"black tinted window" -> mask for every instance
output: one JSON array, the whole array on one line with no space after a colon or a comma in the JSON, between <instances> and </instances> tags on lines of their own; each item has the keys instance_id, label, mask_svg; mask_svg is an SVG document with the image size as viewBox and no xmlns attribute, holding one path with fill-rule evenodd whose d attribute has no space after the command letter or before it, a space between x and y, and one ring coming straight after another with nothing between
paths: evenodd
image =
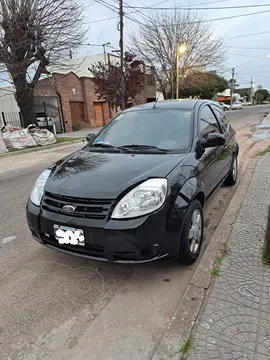
<instances>
[{"instance_id":1,"label":"black tinted window","mask_svg":"<svg viewBox=\"0 0 270 360\"><path fill-rule=\"evenodd\" d=\"M201 136L205 138L209 133L217 133L215 132L221 133L220 128L214 115L209 106L205 106L201 109L200 118L200 130Z\"/></svg>"},{"instance_id":2,"label":"black tinted window","mask_svg":"<svg viewBox=\"0 0 270 360\"><path fill-rule=\"evenodd\" d=\"M226 130L228 125L228 121L226 116L223 110L220 108L216 106L212 106L212 108L217 118L222 125L225 130Z\"/></svg>"},{"instance_id":3,"label":"black tinted window","mask_svg":"<svg viewBox=\"0 0 270 360\"><path fill-rule=\"evenodd\" d=\"M192 110L159 109L157 108L149 110L131 111L118 115L99 135L99 136L94 143L99 142L115 146L136 145L148 145L157 147L168 150L185 150L189 148L191 140L192 124Z\"/></svg>"}]
</instances>

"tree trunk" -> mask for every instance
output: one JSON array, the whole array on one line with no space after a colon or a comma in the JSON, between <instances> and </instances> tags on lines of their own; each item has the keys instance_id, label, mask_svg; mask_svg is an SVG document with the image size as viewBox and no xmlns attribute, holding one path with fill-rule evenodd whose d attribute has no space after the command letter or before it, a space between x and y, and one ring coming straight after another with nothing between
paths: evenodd
<instances>
[{"instance_id":1,"label":"tree trunk","mask_svg":"<svg viewBox=\"0 0 270 360\"><path fill-rule=\"evenodd\" d=\"M22 122L23 122L22 126L25 128L30 124L36 124L37 126L37 117L36 112L34 106L34 91L32 87L27 86L23 88L25 89L16 89L16 100L22 116Z\"/></svg>"}]
</instances>

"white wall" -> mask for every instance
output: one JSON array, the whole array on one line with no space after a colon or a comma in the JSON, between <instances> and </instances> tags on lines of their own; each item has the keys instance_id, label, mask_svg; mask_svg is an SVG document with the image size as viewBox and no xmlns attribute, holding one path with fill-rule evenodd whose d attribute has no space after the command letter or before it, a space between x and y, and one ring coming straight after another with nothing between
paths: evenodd
<instances>
[{"instance_id":1,"label":"white wall","mask_svg":"<svg viewBox=\"0 0 270 360\"><path fill-rule=\"evenodd\" d=\"M19 113L19 108L16 101L14 96L15 90L13 87L0 87L0 126L3 126L2 112L7 113Z\"/></svg>"}]
</instances>

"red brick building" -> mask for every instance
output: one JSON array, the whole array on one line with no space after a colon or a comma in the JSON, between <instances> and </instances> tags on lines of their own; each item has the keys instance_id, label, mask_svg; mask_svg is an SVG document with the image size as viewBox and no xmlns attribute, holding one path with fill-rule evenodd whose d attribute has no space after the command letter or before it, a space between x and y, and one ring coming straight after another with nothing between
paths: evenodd
<instances>
[{"instance_id":1,"label":"red brick building","mask_svg":"<svg viewBox=\"0 0 270 360\"><path fill-rule=\"evenodd\" d=\"M91 57L86 57L78 66L78 60L72 60L68 69L61 69L53 72L51 76L38 82L35 89L35 103L43 104L49 108L53 108L57 110L57 114L50 114L50 116L56 116L61 125L62 131L68 132L75 129L91 127L100 127L107 123L110 119L108 103L99 100L95 91L93 79L88 69L92 62L104 61L104 54ZM136 103L143 103L155 100L156 92L154 71L148 68L145 72L145 85L143 90L136 100ZM118 57L108 54L108 61Z\"/></svg>"},{"instance_id":2,"label":"red brick building","mask_svg":"<svg viewBox=\"0 0 270 360\"><path fill-rule=\"evenodd\" d=\"M94 84L92 78L83 77L79 78L75 73L71 72L67 74L53 74L50 78L39 81L35 89L35 97L43 97L46 103L46 97L56 97L60 113L61 121L67 132L72 131L72 129L77 127L71 124L78 124L78 127L97 127L102 126L110 120L108 104L97 99L97 96L94 90Z\"/></svg>"}]
</instances>

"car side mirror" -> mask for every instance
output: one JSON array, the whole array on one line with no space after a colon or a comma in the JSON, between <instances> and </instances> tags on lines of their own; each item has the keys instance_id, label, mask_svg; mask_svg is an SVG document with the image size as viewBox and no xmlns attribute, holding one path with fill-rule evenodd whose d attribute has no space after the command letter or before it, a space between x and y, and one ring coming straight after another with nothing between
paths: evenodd
<instances>
[{"instance_id":1,"label":"car side mirror","mask_svg":"<svg viewBox=\"0 0 270 360\"><path fill-rule=\"evenodd\" d=\"M87 135L86 138L87 142L91 142L95 139L96 135L92 133L91 133Z\"/></svg>"},{"instance_id":2,"label":"car side mirror","mask_svg":"<svg viewBox=\"0 0 270 360\"><path fill-rule=\"evenodd\" d=\"M222 146L226 144L226 140L223 134L217 133L209 133L206 139L202 139L201 142L202 149L203 148L209 148L213 147Z\"/></svg>"}]
</instances>

